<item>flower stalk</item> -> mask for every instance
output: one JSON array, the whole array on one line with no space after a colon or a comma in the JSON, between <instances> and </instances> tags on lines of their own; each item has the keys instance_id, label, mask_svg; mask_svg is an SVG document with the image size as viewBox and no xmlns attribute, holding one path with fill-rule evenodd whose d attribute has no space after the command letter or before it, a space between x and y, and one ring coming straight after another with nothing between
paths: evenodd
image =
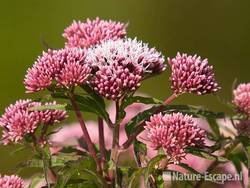
<instances>
[{"instance_id":1,"label":"flower stalk","mask_svg":"<svg viewBox=\"0 0 250 188\"><path fill-rule=\"evenodd\" d=\"M118 162L119 152L119 134L120 129L119 116L119 112L120 104L118 99L115 104L116 108L115 125L113 131L113 138L111 154L111 160L113 161L114 165L112 169L111 176L113 177L111 177L113 185L116 187L117 181L117 177L116 168L117 168L116 166Z\"/></svg>"},{"instance_id":2,"label":"flower stalk","mask_svg":"<svg viewBox=\"0 0 250 188\"><path fill-rule=\"evenodd\" d=\"M104 165L106 161L106 156L105 158L106 154L105 142L104 135L104 130L103 119L100 117L98 117L98 122L99 136L99 140L100 154L100 158L102 170L104 167Z\"/></svg>"},{"instance_id":3,"label":"flower stalk","mask_svg":"<svg viewBox=\"0 0 250 188\"><path fill-rule=\"evenodd\" d=\"M98 161L95 149L88 132L87 128L82 115L80 111L79 107L76 102L75 99L75 98L74 94L70 92L69 95L70 100L76 116L80 124L81 128L83 132L84 138L86 142L88 149L88 150L91 155L95 160L98 166L99 162L100 161Z\"/></svg>"}]
</instances>

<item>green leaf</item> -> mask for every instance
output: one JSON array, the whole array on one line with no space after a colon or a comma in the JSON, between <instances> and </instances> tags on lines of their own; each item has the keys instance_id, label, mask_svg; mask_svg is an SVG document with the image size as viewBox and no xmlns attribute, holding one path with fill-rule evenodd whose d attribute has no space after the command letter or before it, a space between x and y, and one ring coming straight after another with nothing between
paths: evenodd
<instances>
[{"instance_id":1,"label":"green leaf","mask_svg":"<svg viewBox=\"0 0 250 188\"><path fill-rule=\"evenodd\" d=\"M143 143L137 140L135 140L133 147L134 145L134 153L135 159L137 163L137 166L141 167L142 166L141 163L141 161L143 157L144 159L147 154L147 149L146 144Z\"/></svg>"},{"instance_id":2,"label":"green leaf","mask_svg":"<svg viewBox=\"0 0 250 188\"><path fill-rule=\"evenodd\" d=\"M177 165L187 170L192 173L197 174L201 174L201 173L191 167L187 164L183 163L180 163Z\"/></svg>"},{"instance_id":3,"label":"green leaf","mask_svg":"<svg viewBox=\"0 0 250 188\"><path fill-rule=\"evenodd\" d=\"M244 147L249 147L250 145L250 138L246 136L240 135L239 137L238 135L236 139L240 140L240 141Z\"/></svg>"},{"instance_id":4,"label":"green leaf","mask_svg":"<svg viewBox=\"0 0 250 188\"><path fill-rule=\"evenodd\" d=\"M149 97L137 96L133 96L125 98L122 104L121 105L119 115L120 119L123 119L125 116L126 115L125 108L134 103L152 104L160 104L164 103L160 100L153 98Z\"/></svg>"},{"instance_id":5,"label":"green leaf","mask_svg":"<svg viewBox=\"0 0 250 188\"><path fill-rule=\"evenodd\" d=\"M40 159L32 159L21 163L17 165L16 169L21 170L25 168L43 168L43 161Z\"/></svg>"},{"instance_id":6,"label":"green leaf","mask_svg":"<svg viewBox=\"0 0 250 188\"><path fill-rule=\"evenodd\" d=\"M220 133L219 126L215 118L207 117L206 119L209 124L210 128L211 128L213 133L214 139L218 140L220 137Z\"/></svg>"},{"instance_id":7,"label":"green leaf","mask_svg":"<svg viewBox=\"0 0 250 188\"><path fill-rule=\"evenodd\" d=\"M227 160L228 159L232 161L236 160L236 159L243 163L248 169L249 163L249 157L248 152L245 151L245 148L237 148L239 149L235 149L235 150L230 152L227 156Z\"/></svg>"},{"instance_id":8,"label":"green leaf","mask_svg":"<svg viewBox=\"0 0 250 188\"><path fill-rule=\"evenodd\" d=\"M155 180L157 185L157 188L164 188L164 183L163 176L162 175L158 175Z\"/></svg>"},{"instance_id":9,"label":"green leaf","mask_svg":"<svg viewBox=\"0 0 250 188\"><path fill-rule=\"evenodd\" d=\"M49 147L47 144L44 148L39 148L42 155L43 165L43 169L46 181L48 188L50 188L49 177L48 173L50 169L51 165L51 159Z\"/></svg>"},{"instance_id":10,"label":"green leaf","mask_svg":"<svg viewBox=\"0 0 250 188\"><path fill-rule=\"evenodd\" d=\"M156 164L157 164L163 159L167 156L165 155L157 155L156 157L152 158L149 162L147 167L145 171L144 178L145 186L148 186L149 182L150 175L154 172Z\"/></svg>"},{"instance_id":11,"label":"green leaf","mask_svg":"<svg viewBox=\"0 0 250 188\"><path fill-rule=\"evenodd\" d=\"M185 114L192 115L195 117L215 118L220 118L224 117L224 114L222 113L216 113L208 110L201 107L194 106L190 105L172 105L162 106L158 104L144 111L139 113L130 120L125 127L126 132L128 136L132 133L137 125L142 121L146 120L153 114L157 111L157 109L161 108L161 110L160 111L164 113L169 113L180 112Z\"/></svg>"},{"instance_id":12,"label":"green leaf","mask_svg":"<svg viewBox=\"0 0 250 188\"><path fill-rule=\"evenodd\" d=\"M231 160L238 174L242 173L242 169L241 162L237 157L238 156L235 156L231 158ZM240 181L243 188L244 186L244 176L242 176L242 180Z\"/></svg>"},{"instance_id":13,"label":"green leaf","mask_svg":"<svg viewBox=\"0 0 250 188\"><path fill-rule=\"evenodd\" d=\"M88 112L96 114L104 119L107 123L111 123L111 120L109 119L109 115L105 109L105 103L102 97L100 96L89 87L90 86L85 85L80 87L87 93L79 93L74 95L76 101L81 111ZM50 95L54 98L65 99L69 99L66 93L64 92L55 92ZM71 110L73 110L71 105L68 105L66 109Z\"/></svg>"},{"instance_id":14,"label":"green leaf","mask_svg":"<svg viewBox=\"0 0 250 188\"><path fill-rule=\"evenodd\" d=\"M67 105L68 104L57 104L53 105L47 105L37 106L29 108L29 111L36 111L51 110L65 110Z\"/></svg>"},{"instance_id":15,"label":"green leaf","mask_svg":"<svg viewBox=\"0 0 250 188\"><path fill-rule=\"evenodd\" d=\"M73 153L58 153L57 155L53 155L51 158L51 166L53 167L60 166L64 166L65 164L66 163L70 161L74 161L78 160L81 156L79 154L78 156L76 152Z\"/></svg>"},{"instance_id":16,"label":"green leaf","mask_svg":"<svg viewBox=\"0 0 250 188\"><path fill-rule=\"evenodd\" d=\"M219 162L228 162L228 158L227 160L226 158L214 155L204 150L197 148L191 147L189 147L185 149L187 153L189 153L196 156L204 158L210 160L217 160Z\"/></svg>"},{"instance_id":17,"label":"green leaf","mask_svg":"<svg viewBox=\"0 0 250 188\"><path fill-rule=\"evenodd\" d=\"M146 169L144 168L139 168L139 169L133 172L129 179L129 181L128 188L135 188L139 187L140 182L140 178L143 174Z\"/></svg>"},{"instance_id":18,"label":"green leaf","mask_svg":"<svg viewBox=\"0 0 250 188\"><path fill-rule=\"evenodd\" d=\"M28 150L28 148L25 144L24 146L21 146L16 149L10 153L11 156L16 155L23 152L23 151Z\"/></svg>"},{"instance_id":19,"label":"green leaf","mask_svg":"<svg viewBox=\"0 0 250 188\"><path fill-rule=\"evenodd\" d=\"M66 163L66 166L60 171L59 172L59 177L56 185L55 188L63 188L69 181L70 180L77 179L81 179L88 182L88 184L93 184L98 187L101 187L105 185L105 181L101 176L97 174L96 169L96 164L93 158L89 156L86 156L74 162L70 162Z\"/></svg>"},{"instance_id":20,"label":"green leaf","mask_svg":"<svg viewBox=\"0 0 250 188\"><path fill-rule=\"evenodd\" d=\"M87 85L84 85L80 87L85 90L91 97L99 103L99 105L103 107L104 109L105 107L105 103L103 98L93 90L92 89L92 88Z\"/></svg>"},{"instance_id":21,"label":"green leaf","mask_svg":"<svg viewBox=\"0 0 250 188\"><path fill-rule=\"evenodd\" d=\"M39 184L40 183L44 181L44 176L42 175L38 175L36 176L31 178L32 181L31 182L29 185L29 188L37 188L37 187Z\"/></svg>"},{"instance_id":22,"label":"green leaf","mask_svg":"<svg viewBox=\"0 0 250 188\"><path fill-rule=\"evenodd\" d=\"M105 104L104 104L98 100L97 100L93 98L89 95L83 94L85 95L75 95L76 102L77 102L81 111L90 112L96 114L101 117L107 122L110 122L109 117L109 115L105 109Z\"/></svg>"},{"instance_id":23,"label":"green leaf","mask_svg":"<svg viewBox=\"0 0 250 188\"><path fill-rule=\"evenodd\" d=\"M165 113L181 112L185 114L193 115L195 117L215 118L223 118L225 117L224 113L220 112L213 112L204 108L205 107L190 105L167 105L166 107L165 105L162 111L167 112Z\"/></svg>"},{"instance_id":24,"label":"green leaf","mask_svg":"<svg viewBox=\"0 0 250 188\"><path fill-rule=\"evenodd\" d=\"M126 133L128 136L131 135L131 134L137 125L142 121L147 119L155 112L158 107L159 106L155 106L151 108L144 111L140 113L139 113L135 116L126 124L125 129Z\"/></svg>"}]
</instances>

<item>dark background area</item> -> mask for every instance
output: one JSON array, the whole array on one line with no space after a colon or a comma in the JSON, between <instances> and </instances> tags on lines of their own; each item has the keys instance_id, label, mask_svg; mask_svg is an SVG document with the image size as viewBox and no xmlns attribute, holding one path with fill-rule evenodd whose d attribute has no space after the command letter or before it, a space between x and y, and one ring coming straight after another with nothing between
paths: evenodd
<instances>
[{"instance_id":1,"label":"dark background area","mask_svg":"<svg viewBox=\"0 0 250 188\"><path fill-rule=\"evenodd\" d=\"M27 68L31 66L43 49L41 40L45 40L51 47L60 48L64 47L64 40L62 36L63 30L74 20L86 20L86 18L94 18L98 16L102 19L110 19L129 23L128 32L128 36L132 38L135 37L154 46L167 57L174 57L178 51L190 54L197 54L204 58L208 58L210 64L214 66L216 77L222 88L218 95L227 101L231 101L231 89L233 81L237 78L239 82L249 82L250 20L250 0L244 0L239 1L233 0L211 0L207 1L191 0L186 1L182 0L129 0L125 1L117 0L108 0L104 1L96 0L17 0L1 0L0 7L0 21L1 25L0 34L0 86L1 90L0 95L0 112L2 113L5 107L19 98L29 98L35 96L26 94L22 83ZM169 68L163 75L146 81L140 89L143 92L161 99L163 99L171 94L170 85L168 78L170 73ZM177 99L176 103L181 103L199 105L205 106L213 110L230 112L225 105L221 104L216 96L203 96L185 95ZM13 147L0 146L0 173L4 174L20 160L25 160L25 155L10 155L9 151L13 150Z\"/></svg>"}]
</instances>

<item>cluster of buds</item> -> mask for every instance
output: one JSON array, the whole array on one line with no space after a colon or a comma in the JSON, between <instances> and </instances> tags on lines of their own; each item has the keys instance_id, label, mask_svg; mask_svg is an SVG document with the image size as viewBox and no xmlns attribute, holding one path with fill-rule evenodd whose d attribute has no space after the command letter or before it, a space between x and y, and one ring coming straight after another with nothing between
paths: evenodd
<instances>
[{"instance_id":1,"label":"cluster of buds","mask_svg":"<svg viewBox=\"0 0 250 188\"><path fill-rule=\"evenodd\" d=\"M159 73L165 70L164 59L160 52L158 52L153 48L149 48L148 45L134 39L134 40L128 38L123 40L117 40L115 41L111 40L104 42L100 45L89 49L86 59L86 63L90 65L95 72L91 81L90 80L91 84L97 92L103 96L109 99L117 100L127 94L135 91L141 84L142 79L146 78L150 74Z\"/></svg>"},{"instance_id":2,"label":"cluster of buds","mask_svg":"<svg viewBox=\"0 0 250 188\"><path fill-rule=\"evenodd\" d=\"M88 48L94 45L99 44L103 41L110 40L115 40L126 37L126 25L122 23L109 20L110 21L101 20L98 18L94 19L96 20L89 20L88 18L86 22L77 21L79 22L74 21L70 26L66 28L64 33L63 36L66 40L66 42L65 46L70 48L75 47L84 48Z\"/></svg>"},{"instance_id":3,"label":"cluster of buds","mask_svg":"<svg viewBox=\"0 0 250 188\"><path fill-rule=\"evenodd\" d=\"M208 64L208 60L206 59L202 60L201 57L195 55L193 56L188 56L187 54L183 54L177 53L177 57L170 59L169 57L168 61L172 71L170 79L172 83L172 84L171 88L175 94L190 93L194 93L198 95L202 95L215 92L219 90L219 87L215 79L213 71L213 67Z\"/></svg>"},{"instance_id":4,"label":"cluster of buds","mask_svg":"<svg viewBox=\"0 0 250 188\"><path fill-rule=\"evenodd\" d=\"M245 84L245 83L241 84L233 91L233 93L234 96L233 103L236 107L238 111L239 112L244 114L248 116L250 116L250 83Z\"/></svg>"},{"instance_id":5,"label":"cluster of buds","mask_svg":"<svg viewBox=\"0 0 250 188\"><path fill-rule=\"evenodd\" d=\"M9 176L5 175L1 177L1 174L0 177L0 188L24 188L24 181L19 177L15 175L13 175Z\"/></svg>"},{"instance_id":6,"label":"cluster of buds","mask_svg":"<svg viewBox=\"0 0 250 188\"><path fill-rule=\"evenodd\" d=\"M39 125L48 125L53 124L59 122L63 120L67 117L66 111L60 110L52 110L36 111L32 111L29 109L40 106L43 104L39 102L33 102L29 99L26 100L18 100L15 104L11 104L10 106L5 109L5 112L0 119L0 125L3 129L2 139L4 144L8 144L12 142L18 143L19 142L23 139L25 135L34 133L34 132ZM45 105L49 105L56 104L56 102L51 102L53 103L45 103Z\"/></svg>"},{"instance_id":7,"label":"cluster of buds","mask_svg":"<svg viewBox=\"0 0 250 188\"><path fill-rule=\"evenodd\" d=\"M36 62L33 67L28 69L24 82L27 92L34 92L42 90L50 87L54 80L58 86L68 88L79 85L84 84L87 80L91 72L91 68L87 66L84 62L85 58L85 51L81 49L77 48L66 48L59 50L48 50L48 52L44 52L42 56L38 58Z\"/></svg>"},{"instance_id":8,"label":"cluster of buds","mask_svg":"<svg viewBox=\"0 0 250 188\"><path fill-rule=\"evenodd\" d=\"M191 116L185 115L179 113L167 114L163 115L161 113L150 116L150 120L146 122L145 128L148 132L148 138L151 143L151 147L155 149L163 148L167 155L172 160L177 163L186 156L185 148L190 147L204 146L205 136L205 131L200 128L193 120Z\"/></svg>"}]
</instances>

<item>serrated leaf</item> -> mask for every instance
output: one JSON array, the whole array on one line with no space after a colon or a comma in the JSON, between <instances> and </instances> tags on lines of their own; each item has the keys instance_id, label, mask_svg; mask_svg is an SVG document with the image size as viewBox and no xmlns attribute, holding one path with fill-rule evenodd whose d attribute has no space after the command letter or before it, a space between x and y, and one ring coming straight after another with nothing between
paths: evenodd
<instances>
[{"instance_id":1,"label":"serrated leaf","mask_svg":"<svg viewBox=\"0 0 250 188\"><path fill-rule=\"evenodd\" d=\"M140 113L139 113L135 116L126 124L125 129L127 136L128 136L132 133L135 128L140 122L149 118L155 111L158 107L159 106L155 106L151 108L144 111Z\"/></svg>"},{"instance_id":2,"label":"serrated leaf","mask_svg":"<svg viewBox=\"0 0 250 188\"><path fill-rule=\"evenodd\" d=\"M164 103L162 101L155 98L139 96L133 96L129 97L126 97L121 105L119 114L119 118L122 119L124 118L126 114L125 109L127 107L132 104L136 103L149 104L160 104Z\"/></svg>"},{"instance_id":3,"label":"serrated leaf","mask_svg":"<svg viewBox=\"0 0 250 188\"><path fill-rule=\"evenodd\" d=\"M78 160L81 156L74 152L75 153L58 153L57 155L53 155L51 158L51 166L53 167L60 166L64 166L65 164L66 163L70 161L74 161Z\"/></svg>"},{"instance_id":4,"label":"serrated leaf","mask_svg":"<svg viewBox=\"0 0 250 188\"><path fill-rule=\"evenodd\" d=\"M148 165L145 171L144 178L145 186L148 186L149 180L150 177L149 177L153 172L155 169L156 164L157 164L163 159L167 156L164 155L157 155L157 156L151 159L148 163Z\"/></svg>"},{"instance_id":5,"label":"serrated leaf","mask_svg":"<svg viewBox=\"0 0 250 188\"><path fill-rule=\"evenodd\" d=\"M84 111L94 113L101 117L107 122L109 122L109 115L105 109L105 103L103 107L103 103L98 100L93 99L90 95L75 95L76 102L77 102L81 111Z\"/></svg>"},{"instance_id":6,"label":"serrated leaf","mask_svg":"<svg viewBox=\"0 0 250 188\"><path fill-rule=\"evenodd\" d=\"M158 105L154 105L154 106L144 111L139 113L135 116L126 124L125 129L128 136L134 131L136 126L142 121L147 120L150 116L156 112L158 108L161 108L161 112L165 113L169 113L180 112L185 114L192 115L195 117L215 118L220 118L225 117L223 113L217 113L204 109L205 108L189 105L170 105L164 106Z\"/></svg>"},{"instance_id":7,"label":"serrated leaf","mask_svg":"<svg viewBox=\"0 0 250 188\"><path fill-rule=\"evenodd\" d=\"M105 108L105 103L103 98L93 90L92 89L92 88L87 85L84 85L80 87L85 90L88 94L92 96L92 98L98 102L101 107Z\"/></svg>"},{"instance_id":8,"label":"serrated leaf","mask_svg":"<svg viewBox=\"0 0 250 188\"><path fill-rule=\"evenodd\" d=\"M29 111L36 111L51 110L66 110L66 108L67 104L57 104L53 105L47 105L37 106L29 108Z\"/></svg>"},{"instance_id":9,"label":"serrated leaf","mask_svg":"<svg viewBox=\"0 0 250 188\"><path fill-rule=\"evenodd\" d=\"M197 174L201 174L201 173L191 167L187 164L183 163L180 163L177 165L187 170L192 173Z\"/></svg>"},{"instance_id":10,"label":"serrated leaf","mask_svg":"<svg viewBox=\"0 0 250 188\"><path fill-rule=\"evenodd\" d=\"M164 188L164 183L163 176L162 175L158 175L156 179L157 188Z\"/></svg>"},{"instance_id":11,"label":"serrated leaf","mask_svg":"<svg viewBox=\"0 0 250 188\"><path fill-rule=\"evenodd\" d=\"M27 146L23 145L25 146L21 146L16 149L9 154L11 155L15 155L20 153L28 149Z\"/></svg>"},{"instance_id":12,"label":"serrated leaf","mask_svg":"<svg viewBox=\"0 0 250 188\"><path fill-rule=\"evenodd\" d=\"M227 159L223 157L214 155L210 153L208 153L208 152L201 149L189 147L190 148L187 148L185 149L187 153L189 153L196 156L204 158L210 160L217 160L219 162L228 162L228 159Z\"/></svg>"},{"instance_id":13,"label":"serrated leaf","mask_svg":"<svg viewBox=\"0 0 250 188\"><path fill-rule=\"evenodd\" d=\"M231 160L238 174L241 174L242 173L242 169L241 162L237 157L233 157L232 159L231 157ZM243 188L244 186L244 176L242 176L242 180L240 181Z\"/></svg>"},{"instance_id":14,"label":"serrated leaf","mask_svg":"<svg viewBox=\"0 0 250 188\"><path fill-rule=\"evenodd\" d=\"M78 169L76 168L67 168L69 169L65 169L59 177L55 186L55 188L64 188L69 180L73 177L75 179L82 179L88 182L81 184L82 186L87 184L90 185L90 184L96 187L103 187L105 184L105 180L99 175L97 173L85 168Z\"/></svg>"},{"instance_id":15,"label":"serrated leaf","mask_svg":"<svg viewBox=\"0 0 250 188\"><path fill-rule=\"evenodd\" d=\"M36 176L31 178L31 181L28 188L37 188L37 187L39 184L40 183L43 181L44 181L44 176L42 175L38 175Z\"/></svg>"},{"instance_id":16,"label":"serrated leaf","mask_svg":"<svg viewBox=\"0 0 250 188\"><path fill-rule=\"evenodd\" d=\"M95 161L92 157L88 156L85 156L78 160L73 162L69 162L65 164L67 165L60 171L59 172L59 177L56 185L55 188L61 188L65 187L65 186L69 180L74 179L80 179L91 182L97 186L102 187L104 184L105 186L105 181L101 176L97 174L96 167L97 169Z\"/></svg>"},{"instance_id":17,"label":"serrated leaf","mask_svg":"<svg viewBox=\"0 0 250 188\"><path fill-rule=\"evenodd\" d=\"M141 168L133 172L129 179L129 181L128 188L135 188L139 187L140 179L140 178L146 169L145 168Z\"/></svg>"},{"instance_id":18,"label":"serrated leaf","mask_svg":"<svg viewBox=\"0 0 250 188\"><path fill-rule=\"evenodd\" d=\"M172 112L181 112L186 114L193 115L195 117L215 118L223 118L225 117L224 113L220 112L213 112L204 108L205 107L190 105L167 105L166 107L165 105L162 111L174 113Z\"/></svg>"},{"instance_id":19,"label":"serrated leaf","mask_svg":"<svg viewBox=\"0 0 250 188\"><path fill-rule=\"evenodd\" d=\"M26 161L19 164L18 164L16 168L19 170L26 168L43 168L43 161L40 159L33 159Z\"/></svg>"},{"instance_id":20,"label":"serrated leaf","mask_svg":"<svg viewBox=\"0 0 250 188\"><path fill-rule=\"evenodd\" d=\"M240 140L240 141L244 147L249 147L250 145L250 138L246 136L240 135L239 137L238 135L236 139Z\"/></svg>"},{"instance_id":21,"label":"serrated leaf","mask_svg":"<svg viewBox=\"0 0 250 188\"><path fill-rule=\"evenodd\" d=\"M146 156L147 154L147 149L146 144L143 143L137 140L135 140L133 147L134 145L134 156L137 164L140 168L142 166L141 163L142 162L141 159L142 158Z\"/></svg>"},{"instance_id":22,"label":"serrated leaf","mask_svg":"<svg viewBox=\"0 0 250 188\"><path fill-rule=\"evenodd\" d=\"M214 138L214 139L218 140L220 137L220 133L219 126L215 118L207 117L206 119L209 125L212 130L212 131Z\"/></svg>"}]
</instances>

